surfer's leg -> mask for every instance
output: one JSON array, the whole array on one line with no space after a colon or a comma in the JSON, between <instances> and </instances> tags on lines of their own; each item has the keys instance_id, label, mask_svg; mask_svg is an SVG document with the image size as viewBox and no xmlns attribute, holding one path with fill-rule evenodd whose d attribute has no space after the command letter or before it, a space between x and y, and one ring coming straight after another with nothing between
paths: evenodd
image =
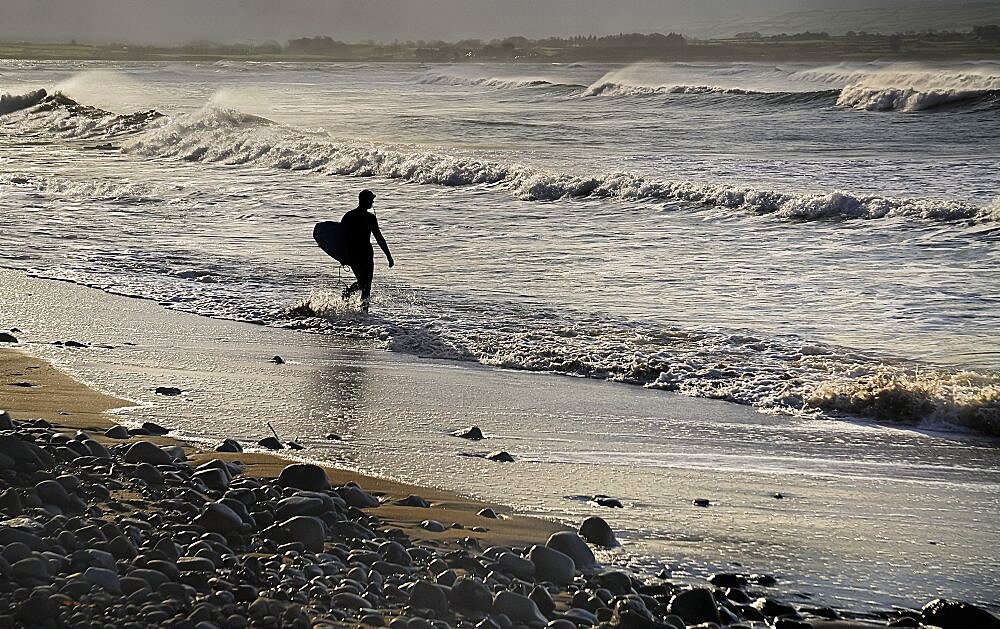
<instances>
[{"instance_id":1,"label":"surfer's leg","mask_svg":"<svg viewBox=\"0 0 1000 629\"><path fill-rule=\"evenodd\" d=\"M370 297L374 268L374 260L370 258L353 267L361 290L361 298L363 303L367 303Z\"/></svg>"}]
</instances>

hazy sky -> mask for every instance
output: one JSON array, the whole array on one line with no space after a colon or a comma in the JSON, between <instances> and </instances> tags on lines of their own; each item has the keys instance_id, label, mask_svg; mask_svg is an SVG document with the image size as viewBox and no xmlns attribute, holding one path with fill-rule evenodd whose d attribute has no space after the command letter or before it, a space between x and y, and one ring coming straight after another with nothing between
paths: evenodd
<instances>
[{"instance_id":1,"label":"hazy sky","mask_svg":"<svg viewBox=\"0 0 1000 629\"><path fill-rule=\"evenodd\" d=\"M0 40L64 41L73 38L83 41L111 42L183 43L198 40L237 41L274 39L280 41L296 36L325 35L352 42L367 39L390 40L485 38L520 34L531 36L648 31L691 30L712 23L767 17L790 11L817 9L897 8L926 3L901 0L0 0Z\"/></svg>"}]
</instances>

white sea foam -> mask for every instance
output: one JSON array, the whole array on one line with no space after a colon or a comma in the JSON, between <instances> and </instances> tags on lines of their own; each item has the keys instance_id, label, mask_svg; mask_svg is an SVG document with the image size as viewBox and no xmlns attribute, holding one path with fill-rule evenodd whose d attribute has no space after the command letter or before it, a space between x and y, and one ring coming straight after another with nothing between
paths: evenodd
<instances>
[{"instance_id":1,"label":"white sea foam","mask_svg":"<svg viewBox=\"0 0 1000 629\"><path fill-rule=\"evenodd\" d=\"M996 220L1000 214L997 208L953 200L911 199L834 192L826 194L801 195L727 185L653 179L632 173L612 173L589 176L547 172L515 163L486 161L428 151L406 151L378 145L334 142L271 123L264 119L230 110L209 108L197 114L177 116L124 143L125 151L141 155L235 164L250 163L291 170L312 170L339 175L376 176L447 186L498 184L504 186L520 199L542 201L587 197L689 204L724 208L754 215L769 215L790 220L910 218L928 220Z\"/></svg>"},{"instance_id":2,"label":"white sea foam","mask_svg":"<svg viewBox=\"0 0 1000 629\"><path fill-rule=\"evenodd\" d=\"M721 208L749 215L765 215L796 221L862 219L895 219L995 221L1000 217L998 204L983 206L957 200L902 198L874 195L857 195L839 191L822 194L796 194L717 183L661 180L626 172L581 175L546 171L514 162L484 161L473 157L350 142L334 142L325 136L308 133L232 109L209 106L198 112L165 118L153 111L122 116L78 105L47 101L18 114L27 130L43 130L67 137L95 138L128 135L122 142L123 151L137 155L231 164L251 164L282 169L309 170L338 175L376 176L442 186L501 185L523 200L544 201L588 197L664 203L675 209L680 204Z\"/></svg>"},{"instance_id":3,"label":"white sea foam","mask_svg":"<svg viewBox=\"0 0 1000 629\"><path fill-rule=\"evenodd\" d=\"M0 190L13 190L78 199L82 198L108 200L120 203L138 203L158 201L163 197L163 191L153 185L129 181L99 180L78 181L66 178L38 176L24 176L5 174L0 176Z\"/></svg>"}]
</instances>

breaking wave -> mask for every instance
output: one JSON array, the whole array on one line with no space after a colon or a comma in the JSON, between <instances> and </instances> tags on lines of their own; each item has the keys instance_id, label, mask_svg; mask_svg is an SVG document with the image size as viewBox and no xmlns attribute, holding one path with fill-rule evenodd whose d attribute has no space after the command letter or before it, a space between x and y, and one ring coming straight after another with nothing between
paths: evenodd
<instances>
[{"instance_id":1,"label":"breaking wave","mask_svg":"<svg viewBox=\"0 0 1000 629\"><path fill-rule=\"evenodd\" d=\"M309 170L324 174L401 179L421 184L451 186L492 185L507 189L520 200L547 201L576 198L603 198L664 204L672 209L694 206L726 209L745 215L764 215L791 221L901 219L994 221L1000 219L1000 203L983 206L963 201L850 194L838 191L820 194L797 194L723 184L658 179L624 171L592 175L552 172L514 162L488 161L469 156L400 149L388 146L333 141L328 137L280 125L267 119L229 109L208 107L196 113L165 117L153 110L121 116L83 105L57 94L28 109L24 123L31 132L49 132L69 138L114 138L121 142L121 151L135 155L229 164L248 164L290 170Z\"/></svg>"},{"instance_id":2,"label":"breaking wave","mask_svg":"<svg viewBox=\"0 0 1000 629\"><path fill-rule=\"evenodd\" d=\"M565 87L580 88L585 86L573 83L565 83L557 80L538 77L509 77L479 76L433 72L426 72L417 82L421 84L480 86L507 89L512 89L532 87Z\"/></svg>"},{"instance_id":3,"label":"breaking wave","mask_svg":"<svg viewBox=\"0 0 1000 629\"><path fill-rule=\"evenodd\" d=\"M1000 67L990 63L974 63L958 68L941 69L917 64L861 65L841 64L797 72L792 75L793 79L842 86L837 102L838 106L870 111L929 111L943 109L960 109L973 111L1000 108Z\"/></svg>"}]
</instances>

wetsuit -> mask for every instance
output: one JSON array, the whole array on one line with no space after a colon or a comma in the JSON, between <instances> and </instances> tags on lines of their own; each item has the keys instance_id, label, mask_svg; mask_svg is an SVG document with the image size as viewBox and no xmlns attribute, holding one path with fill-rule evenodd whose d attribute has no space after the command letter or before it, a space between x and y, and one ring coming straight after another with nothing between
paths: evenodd
<instances>
[{"instance_id":1,"label":"wetsuit","mask_svg":"<svg viewBox=\"0 0 1000 629\"><path fill-rule=\"evenodd\" d=\"M370 240L372 234L389 259L391 259L386 242L379 229L376 216L363 209L357 208L346 213L340 222L344 247L346 253L347 263L351 268L357 280L357 286L361 291L361 299L366 302L370 297L374 268L374 252Z\"/></svg>"}]
</instances>

